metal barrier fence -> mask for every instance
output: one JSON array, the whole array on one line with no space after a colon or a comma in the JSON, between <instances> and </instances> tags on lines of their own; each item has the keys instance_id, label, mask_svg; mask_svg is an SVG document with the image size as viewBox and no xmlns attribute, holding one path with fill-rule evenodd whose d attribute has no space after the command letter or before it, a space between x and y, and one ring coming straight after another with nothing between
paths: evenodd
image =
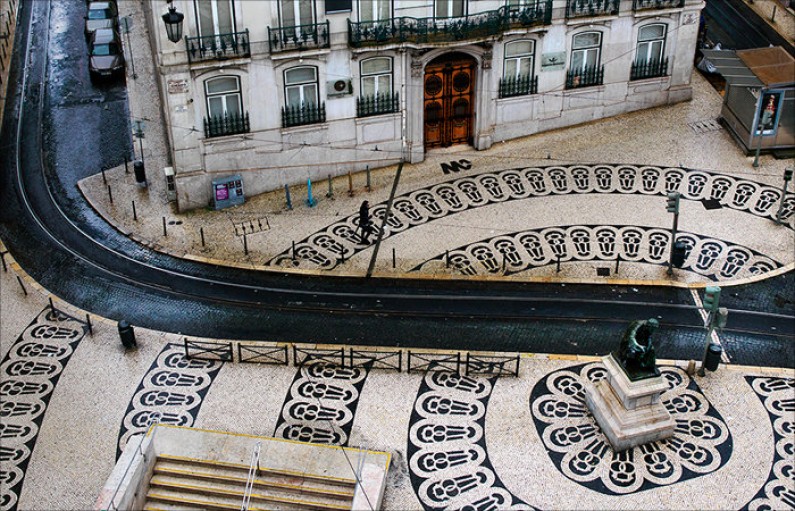
<instances>
[{"instance_id":1,"label":"metal barrier fence","mask_svg":"<svg viewBox=\"0 0 795 511\"><path fill-rule=\"evenodd\" d=\"M258 363L278 365L289 365L288 345L278 346L265 346L254 344L238 344L238 362Z\"/></svg>"},{"instance_id":2,"label":"metal barrier fence","mask_svg":"<svg viewBox=\"0 0 795 511\"><path fill-rule=\"evenodd\" d=\"M490 356L467 353L466 358L464 363L466 376L518 376L519 372L520 358L518 354L514 356Z\"/></svg>"},{"instance_id":3,"label":"metal barrier fence","mask_svg":"<svg viewBox=\"0 0 795 511\"><path fill-rule=\"evenodd\" d=\"M448 354L434 353L419 353L408 350L407 371L409 374L413 371L445 371L460 372L461 358L461 354L457 352Z\"/></svg>"},{"instance_id":4,"label":"metal barrier fence","mask_svg":"<svg viewBox=\"0 0 795 511\"><path fill-rule=\"evenodd\" d=\"M388 350L383 349L375 350L348 348L303 348L291 343L279 344L264 344L253 342L224 342L192 341L184 338L185 358L219 361L235 361L233 344L237 344L237 362L279 365L290 365L289 351L292 346L292 364L296 367L319 362L343 367L358 368L364 367L401 372L405 369L408 373L432 371L450 371L469 376L519 376L520 354L490 355L466 352L420 352L400 349Z\"/></svg>"},{"instance_id":5,"label":"metal barrier fence","mask_svg":"<svg viewBox=\"0 0 795 511\"><path fill-rule=\"evenodd\" d=\"M349 365L351 368L356 367L363 367L367 364L372 363L372 368L377 369L386 369L401 372L402 368L402 350L392 351L356 350L351 348L349 352Z\"/></svg>"},{"instance_id":6,"label":"metal barrier fence","mask_svg":"<svg viewBox=\"0 0 795 511\"><path fill-rule=\"evenodd\" d=\"M345 356L343 348L337 349L308 349L300 348L293 344L293 362L296 367L302 366L310 362L314 362L319 361L344 367L345 363Z\"/></svg>"},{"instance_id":7,"label":"metal barrier fence","mask_svg":"<svg viewBox=\"0 0 795 511\"><path fill-rule=\"evenodd\" d=\"M217 361L233 361L233 354L232 343L223 343L200 341L191 341L186 338L184 339L185 357L188 359L210 360Z\"/></svg>"}]
</instances>

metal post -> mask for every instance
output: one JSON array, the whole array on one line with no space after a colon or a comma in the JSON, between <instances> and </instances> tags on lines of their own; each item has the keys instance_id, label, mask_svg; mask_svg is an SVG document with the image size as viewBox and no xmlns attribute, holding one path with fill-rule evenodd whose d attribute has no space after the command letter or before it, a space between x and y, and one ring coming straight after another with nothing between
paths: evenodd
<instances>
[{"instance_id":1,"label":"metal post","mask_svg":"<svg viewBox=\"0 0 795 511\"><path fill-rule=\"evenodd\" d=\"M104 168L103 170L102 168L101 173L103 179L103 183L107 185L107 181Z\"/></svg>"},{"instance_id":2,"label":"metal post","mask_svg":"<svg viewBox=\"0 0 795 511\"><path fill-rule=\"evenodd\" d=\"M133 199L132 204L132 212L133 210L134 221L137 221L137 214L136 209L135 202Z\"/></svg>"},{"instance_id":3,"label":"metal post","mask_svg":"<svg viewBox=\"0 0 795 511\"><path fill-rule=\"evenodd\" d=\"M445 267L448 268L450 267L450 261L449 250L446 250L445 253Z\"/></svg>"},{"instance_id":4,"label":"metal post","mask_svg":"<svg viewBox=\"0 0 795 511\"><path fill-rule=\"evenodd\" d=\"M124 161L125 167L125 174L127 174L129 173L128 166L128 157L125 153Z\"/></svg>"},{"instance_id":5,"label":"metal post","mask_svg":"<svg viewBox=\"0 0 795 511\"><path fill-rule=\"evenodd\" d=\"M292 260L295 261L296 259L296 250L295 241L292 241Z\"/></svg>"},{"instance_id":6,"label":"metal post","mask_svg":"<svg viewBox=\"0 0 795 511\"><path fill-rule=\"evenodd\" d=\"M90 335L93 336L93 328L89 313L86 313L86 320L89 332Z\"/></svg>"},{"instance_id":7,"label":"metal post","mask_svg":"<svg viewBox=\"0 0 795 511\"><path fill-rule=\"evenodd\" d=\"M312 208L315 204L315 202L312 194L312 190L311 179L307 179L307 205Z\"/></svg>"},{"instance_id":8,"label":"metal post","mask_svg":"<svg viewBox=\"0 0 795 511\"><path fill-rule=\"evenodd\" d=\"M48 297L50 309L53 314L56 312L52 298L53 297Z\"/></svg>"},{"instance_id":9,"label":"metal post","mask_svg":"<svg viewBox=\"0 0 795 511\"><path fill-rule=\"evenodd\" d=\"M113 204L113 199L111 186L109 185L106 187L108 188L109 200L110 204Z\"/></svg>"},{"instance_id":10,"label":"metal post","mask_svg":"<svg viewBox=\"0 0 795 511\"><path fill-rule=\"evenodd\" d=\"M369 165L370 164L366 165L366 183L367 191L370 192L371 190L371 175Z\"/></svg>"},{"instance_id":11,"label":"metal post","mask_svg":"<svg viewBox=\"0 0 795 511\"><path fill-rule=\"evenodd\" d=\"M290 192L289 187L286 183L284 186L286 199L287 207L288 211L293 209Z\"/></svg>"},{"instance_id":12,"label":"metal post","mask_svg":"<svg viewBox=\"0 0 795 511\"><path fill-rule=\"evenodd\" d=\"M617 254L616 259L616 264L614 272L616 274L618 274L619 270L620 258L620 254Z\"/></svg>"},{"instance_id":13,"label":"metal post","mask_svg":"<svg viewBox=\"0 0 795 511\"><path fill-rule=\"evenodd\" d=\"M781 225L781 214L783 210L785 199L789 181L788 177L791 177L793 169L786 169L784 176L784 183L782 187L782 192L780 200L780 204L778 210L776 214L776 223Z\"/></svg>"},{"instance_id":14,"label":"metal post","mask_svg":"<svg viewBox=\"0 0 795 511\"><path fill-rule=\"evenodd\" d=\"M671 276L673 273L673 266L674 246L676 242L676 239L678 224L679 213L677 211L674 215L672 230L669 261L668 264L667 275Z\"/></svg>"},{"instance_id":15,"label":"metal post","mask_svg":"<svg viewBox=\"0 0 795 511\"><path fill-rule=\"evenodd\" d=\"M328 176L328 191L326 195L327 198L332 198L333 196L332 178L330 174Z\"/></svg>"},{"instance_id":16,"label":"metal post","mask_svg":"<svg viewBox=\"0 0 795 511\"><path fill-rule=\"evenodd\" d=\"M755 116L756 116L755 121L752 125L752 135L758 136L758 142L753 163L751 164L755 168L759 168L759 160L763 136L762 133L762 129L760 129L761 111L762 106L761 103L762 99L767 91L768 89L762 88L759 94L759 98L760 106L757 106ZM758 131L758 134L755 132Z\"/></svg>"},{"instance_id":17,"label":"metal post","mask_svg":"<svg viewBox=\"0 0 795 511\"><path fill-rule=\"evenodd\" d=\"M3 271L6 272L7 272L7 268L6 263L4 259L6 252L2 252L1 254L0 252L0 262L2 263Z\"/></svg>"},{"instance_id":18,"label":"metal post","mask_svg":"<svg viewBox=\"0 0 795 511\"><path fill-rule=\"evenodd\" d=\"M396 250L393 246L392 251L392 265L393 269L396 268Z\"/></svg>"},{"instance_id":19,"label":"metal post","mask_svg":"<svg viewBox=\"0 0 795 511\"><path fill-rule=\"evenodd\" d=\"M777 7L774 3L773 8L773 9L771 17L771 23L775 23L775 19Z\"/></svg>"},{"instance_id":20,"label":"metal post","mask_svg":"<svg viewBox=\"0 0 795 511\"><path fill-rule=\"evenodd\" d=\"M247 236L244 232L243 239L244 251L245 255L248 255Z\"/></svg>"},{"instance_id":21,"label":"metal post","mask_svg":"<svg viewBox=\"0 0 795 511\"><path fill-rule=\"evenodd\" d=\"M561 259L562 255L558 254L556 260L556 273L558 273L561 271L560 267Z\"/></svg>"},{"instance_id":22,"label":"metal post","mask_svg":"<svg viewBox=\"0 0 795 511\"><path fill-rule=\"evenodd\" d=\"M350 170L348 173L348 180L349 188L348 193L350 197L353 197L354 193L353 192L353 188L352 175Z\"/></svg>"},{"instance_id":23,"label":"metal post","mask_svg":"<svg viewBox=\"0 0 795 511\"><path fill-rule=\"evenodd\" d=\"M201 244L203 248L204 246L205 248L205 238L204 234L203 227L200 227Z\"/></svg>"},{"instance_id":24,"label":"metal post","mask_svg":"<svg viewBox=\"0 0 795 511\"><path fill-rule=\"evenodd\" d=\"M143 133L141 130L138 134L139 143L140 157L141 161L145 163L142 141L143 137Z\"/></svg>"},{"instance_id":25,"label":"metal post","mask_svg":"<svg viewBox=\"0 0 795 511\"><path fill-rule=\"evenodd\" d=\"M163 234L164 237L168 235L167 234L166 219L164 215L162 218Z\"/></svg>"},{"instance_id":26,"label":"metal post","mask_svg":"<svg viewBox=\"0 0 795 511\"><path fill-rule=\"evenodd\" d=\"M29 295L28 294L26 289L20 277L17 275L16 277L19 284L25 296Z\"/></svg>"},{"instance_id":27,"label":"metal post","mask_svg":"<svg viewBox=\"0 0 795 511\"><path fill-rule=\"evenodd\" d=\"M706 332L704 355L703 353L701 365L697 373L701 377L705 376L705 366L706 360L708 353L709 347L711 343L711 336L714 329L714 315L717 311L710 311L707 319L708 323L707 334Z\"/></svg>"}]
</instances>

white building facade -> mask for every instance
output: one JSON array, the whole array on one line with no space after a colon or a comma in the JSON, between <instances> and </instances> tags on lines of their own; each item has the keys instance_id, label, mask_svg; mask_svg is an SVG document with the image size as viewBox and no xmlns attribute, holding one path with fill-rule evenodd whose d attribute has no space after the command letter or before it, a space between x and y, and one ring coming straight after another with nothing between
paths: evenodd
<instances>
[{"instance_id":1,"label":"white building facade","mask_svg":"<svg viewBox=\"0 0 795 511\"><path fill-rule=\"evenodd\" d=\"M690 81L703 0L176 0L172 4L185 15L182 42L169 42L161 16L165 11L163 0L151 0L147 12L160 82L176 185L178 208L182 211L209 205L212 179L240 174L248 196L290 185L398 163L422 161L427 149L467 143L480 151L494 143L650 107L691 99Z\"/></svg>"}]
</instances>

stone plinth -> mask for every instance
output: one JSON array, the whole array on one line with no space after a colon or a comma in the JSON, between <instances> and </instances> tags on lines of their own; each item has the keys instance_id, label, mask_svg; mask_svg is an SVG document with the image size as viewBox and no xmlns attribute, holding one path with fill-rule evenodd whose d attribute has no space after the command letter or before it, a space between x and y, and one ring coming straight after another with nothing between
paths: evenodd
<instances>
[{"instance_id":1,"label":"stone plinth","mask_svg":"<svg viewBox=\"0 0 795 511\"><path fill-rule=\"evenodd\" d=\"M595 384L586 384L585 395L587 405L613 448L617 452L651 442L666 439L674 434L674 422L660 400L660 395L669 388L661 375L632 382L612 355L606 355L602 360L607 370L607 377Z\"/></svg>"}]
</instances>

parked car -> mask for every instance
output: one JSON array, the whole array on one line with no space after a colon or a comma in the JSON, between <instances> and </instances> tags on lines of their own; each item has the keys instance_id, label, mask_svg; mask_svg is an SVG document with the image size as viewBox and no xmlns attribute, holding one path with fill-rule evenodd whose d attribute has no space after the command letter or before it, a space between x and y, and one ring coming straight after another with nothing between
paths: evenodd
<instances>
[{"instance_id":1,"label":"parked car","mask_svg":"<svg viewBox=\"0 0 795 511\"><path fill-rule=\"evenodd\" d=\"M87 38L90 38L91 33L100 28L115 28L117 24L117 16L118 12L115 2L109 1L103 1L99 2L91 2L88 6L88 12L85 18L85 34Z\"/></svg>"},{"instance_id":2,"label":"parked car","mask_svg":"<svg viewBox=\"0 0 795 511\"><path fill-rule=\"evenodd\" d=\"M110 76L116 73L123 73L125 69L125 61L118 31L114 28L98 28L91 35L89 46L89 70L93 76Z\"/></svg>"}]
</instances>

